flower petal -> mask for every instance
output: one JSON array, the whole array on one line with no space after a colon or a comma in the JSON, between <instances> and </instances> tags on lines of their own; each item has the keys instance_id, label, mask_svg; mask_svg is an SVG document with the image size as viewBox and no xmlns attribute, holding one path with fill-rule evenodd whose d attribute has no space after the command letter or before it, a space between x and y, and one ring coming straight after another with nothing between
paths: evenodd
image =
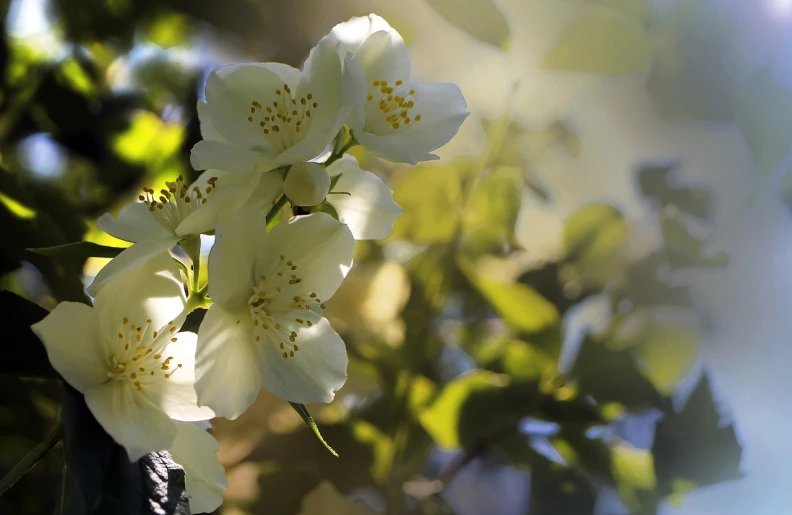
<instances>
[{"instance_id":1,"label":"flower petal","mask_svg":"<svg viewBox=\"0 0 792 515\"><path fill-rule=\"evenodd\" d=\"M87 289L88 294L93 297L97 297L99 293L110 280L117 276L130 271L142 265L157 255L167 251L174 247L178 242L180 238L175 236L165 238L142 240L125 249L102 268Z\"/></svg>"},{"instance_id":2,"label":"flower petal","mask_svg":"<svg viewBox=\"0 0 792 515\"><path fill-rule=\"evenodd\" d=\"M265 215L259 210L253 207L248 207L235 211L228 211L220 213L217 218L216 239L208 258L209 275L211 279L209 285L209 294L214 303L226 309L235 309L245 304L253 292L254 267L259 249L267 242L266 221Z\"/></svg>"},{"instance_id":3,"label":"flower petal","mask_svg":"<svg viewBox=\"0 0 792 515\"><path fill-rule=\"evenodd\" d=\"M70 302L61 302L41 321L31 326L32 330L42 341L46 349L50 362L57 372L70 384L79 391L84 392L107 381L107 370L104 364L104 349L99 338L96 314L92 308L82 303Z\"/></svg>"},{"instance_id":4,"label":"flower petal","mask_svg":"<svg viewBox=\"0 0 792 515\"><path fill-rule=\"evenodd\" d=\"M169 253L161 252L138 266L118 275L112 280L105 283L95 299L94 307L99 321L100 337L107 342L115 341L123 319L127 317L132 325L143 326L150 319L149 331L159 330L173 320L179 328L183 320L183 314L186 304L184 289L180 277L180 273Z\"/></svg>"},{"instance_id":5,"label":"flower petal","mask_svg":"<svg viewBox=\"0 0 792 515\"><path fill-rule=\"evenodd\" d=\"M195 360L197 341L197 335L190 332L181 332L174 335L162 354L172 358L170 377L158 383L152 383L144 389L151 401L174 420L185 421L195 421L206 420L214 417L214 413L209 407L198 407L197 402L197 397L194 386L195 380Z\"/></svg>"},{"instance_id":6,"label":"flower petal","mask_svg":"<svg viewBox=\"0 0 792 515\"><path fill-rule=\"evenodd\" d=\"M415 154L427 153L441 147L453 138L462 123L469 114L466 109L466 103L460 90L455 84L447 83L433 83L427 84L411 83L411 87L415 92L414 99L415 107L412 113L413 117L421 116L420 122L415 122L406 129L387 137L393 142L408 149Z\"/></svg>"},{"instance_id":7,"label":"flower petal","mask_svg":"<svg viewBox=\"0 0 792 515\"><path fill-rule=\"evenodd\" d=\"M306 134L302 140L278 155L275 162L279 165L292 164L313 159L322 153L336 135L348 116L351 106L343 103L343 75L340 61L334 47L334 43L328 40L322 41L313 48L306 62L302 76L296 90L296 98L312 96L312 100L318 107L311 109L312 113Z\"/></svg>"},{"instance_id":8,"label":"flower petal","mask_svg":"<svg viewBox=\"0 0 792 515\"><path fill-rule=\"evenodd\" d=\"M372 34L379 31L390 31L394 29L380 16L373 14L366 16L354 17L347 21L337 24L325 38L330 39L338 44L338 50L339 54L342 58L348 52L354 53L367 38Z\"/></svg>"},{"instance_id":9,"label":"flower petal","mask_svg":"<svg viewBox=\"0 0 792 515\"><path fill-rule=\"evenodd\" d=\"M198 424L186 422L175 422L178 432L175 440L168 450L175 462L182 466L185 472L186 489L192 513L211 513L221 505L223 501L222 491L228 487L225 471L217 456L219 446L215 438Z\"/></svg>"},{"instance_id":10,"label":"flower petal","mask_svg":"<svg viewBox=\"0 0 792 515\"><path fill-rule=\"evenodd\" d=\"M208 311L199 329L196 362L196 379L195 388L197 392L199 405L208 406L213 409L217 416L234 419L241 415L256 399L261 388L261 379L258 362L252 346L253 332L252 320L246 307L230 312L215 304Z\"/></svg>"},{"instance_id":11,"label":"flower petal","mask_svg":"<svg viewBox=\"0 0 792 515\"><path fill-rule=\"evenodd\" d=\"M334 188L334 192L344 192L350 194L329 194L328 200L339 215L339 220L348 226L356 240L370 239L375 240L387 238L392 232L395 221L402 213L402 209L394 201L390 188L378 177L369 171L361 171L354 156L346 155L328 167L327 171L331 176L341 175Z\"/></svg>"},{"instance_id":12,"label":"flower petal","mask_svg":"<svg viewBox=\"0 0 792 515\"><path fill-rule=\"evenodd\" d=\"M380 81L384 80L392 84L399 80L408 81L411 74L411 63L409 53L401 36L394 30L388 31L379 31L370 35L354 53L353 60L361 65L365 72L369 84L376 80Z\"/></svg>"},{"instance_id":13,"label":"flower petal","mask_svg":"<svg viewBox=\"0 0 792 515\"><path fill-rule=\"evenodd\" d=\"M197 106L197 112L199 120L201 136L206 140L214 140L224 142L228 142L214 127L211 117L211 112L206 103L202 101L198 101Z\"/></svg>"},{"instance_id":14,"label":"flower petal","mask_svg":"<svg viewBox=\"0 0 792 515\"><path fill-rule=\"evenodd\" d=\"M85 392L85 401L96 419L117 443L125 448L130 459L133 463L146 454L166 449L173 443L177 430L173 421L129 381L111 381Z\"/></svg>"},{"instance_id":15,"label":"flower petal","mask_svg":"<svg viewBox=\"0 0 792 515\"><path fill-rule=\"evenodd\" d=\"M141 202L133 202L123 207L115 218L111 213L106 213L97 219L97 224L102 230L115 237L126 241L135 242L150 239L166 238L173 235L159 223L149 210L149 206Z\"/></svg>"},{"instance_id":16,"label":"flower petal","mask_svg":"<svg viewBox=\"0 0 792 515\"><path fill-rule=\"evenodd\" d=\"M296 217L278 225L271 231L267 244L267 252L258 262L256 268L256 277L276 268L281 254L296 265L305 292L313 292L323 301L330 298L344 279L352 264L354 249L354 239L348 227L324 213L320 212L305 216Z\"/></svg>"},{"instance_id":17,"label":"flower petal","mask_svg":"<svg viewBox=\"0 0 792 515\"><path fill-rule=\"evenodd\" d=\"M298 334L299 350L294 356L284 359L281 350L274 344L256 346L263 362L262 377L265 387L274 394L289 401L298 403L317 402L327 403L333 400L334 394L346 381L346 369L348 360L344 343L326 319L322 318L319 322L311 327L301 329Z\"/></svg>"},{"instance_id":18,"label":"flower petal","mask_svg":"<svg viewBox=\"0 0 792 515\"><path fill-rule=\"evenodd\" d=\"M273 159L268 155L255 150L240 147L226 142L210 140L201 140L191 149L191 164L195 170L222 169L231 172L250 173L256 171L265 171L276 167L268 163Z\"/></svg>"}]
</instances>

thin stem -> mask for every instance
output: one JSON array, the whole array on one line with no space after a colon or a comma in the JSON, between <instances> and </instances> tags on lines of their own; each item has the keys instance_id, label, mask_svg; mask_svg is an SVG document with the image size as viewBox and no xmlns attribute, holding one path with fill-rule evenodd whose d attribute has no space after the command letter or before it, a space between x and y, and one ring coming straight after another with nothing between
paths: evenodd
<instances>
[{"instance_id":1,"label":"thin stem","mask_svg":"<svg viewBox=\"0 0 792 515\"><path fill-rule=\"evenodd\" d=\"M350 149L358 144L357 140L353 136L339 149L334 151L332 155L323 163L325 167L330 165L339 159Z\"/></svg>"},{"instance_id":2,"label":"thin stem","mask_svg":"<svg viewBox=\"0 0 792 515\"><path fill-rule=\"evenodd\" d=\"M53 428L41 442L32 450L5 476L0 481L0 494L1 496L29 471L34 467L39 460L61 440L62 436L62 427L59 423L55 428Z\"/></svg>"},{"instance_id":3,"label":"thin stem","mask_svg":"<svg viewBox=\"0 0 792 515\"><path fill-rule=\"evenodd\" d=\"M285 194L280 196L280 197L275 203L266 215L266 223L269 224L273 220L285 205L288 199Z\"/></svg>"}]
</instances>

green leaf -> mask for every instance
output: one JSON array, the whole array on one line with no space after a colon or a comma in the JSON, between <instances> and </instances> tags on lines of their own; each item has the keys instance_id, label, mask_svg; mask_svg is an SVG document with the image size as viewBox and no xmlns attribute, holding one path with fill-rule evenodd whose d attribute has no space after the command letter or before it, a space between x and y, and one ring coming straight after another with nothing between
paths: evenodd
<instances>
[{"instance_id":1,"label":"green leaf","mask_svg":"<svg viewBox=\"0 0 792 515\"><path fill-rule=\"evenodd\" d=\"M655 489L656 481L652 452L646 450L633 448L625 444L614 446L612 453L611 467L618 491L622 499L633 512L641 513L640 508L642 499L635 491L651 491Z\"/></svg>"},{"instance_id":2,"label":"green leaf","mask_svg":"<svg viewBox=\"0 0 792 515\"><path fill-rule=\"evenodd\" d=\"M522 168L502 166L487 172L476 185L463 218L465 229L463 244L470 254L477 255L487 252L497 254L503 254L513 240L514 230L521 204L524 182Z\"/></svg>"},{"instance_id":3,"label":"green leaf","mask_svg":"<svg viewBox=\"0 0 792 515\"><path fill-rule=\"evenodd\" d=\"M493 0L477 0L464 2L460 0L427 0L428 4L449 23L476 39L499 48L506 48L510 39L510 32L508 22Z\"/></svg>"},{"instance_id":4,"label":"green leaf","mask_svg":"<svg viewBox=\"0 0 792 515\"><path fill-rule=\"evenodd\" d=\"M467 171L468 161L458 160L448 166L423 165L411 169L398 181L394 188L394 200L403 208L403 215L395 222L392 238L407 240L417 244L445 243L451 240L456 233L459 222L459 215L462 199L461 179Z\"/></svg>"},{"instance_id":5,"label":"green leaf","mask_svg":"<svg viewBox=\"0 0 792 515\"><path fill-rule=\"evenodd\" d=\"M556 307L528 285L523 284L499 282L486 279L478 279L475 284L479 291L492 305L498 314L509 326L513 330L519 333L537 333L555 326L561 321Z\"/></svg>"},{"instance_id":6,"label":"green leaf","mask_svg":"<svg viewBox=\"0 0 792 515\"><path fill-rule=\"evenodd\" d=\"M680 412L666 414L656 427L655 438L652 450L658 487L661 494L665 495L685 489L698 488L741 478L740 465L742 451L733 425L723 425L717 408L714 401L708 377L704 374Z\"/></svg>"},{"instance_id":7,"label":"green leaf","mask_svg":"<svg viewBox=\"0 0 792 515\"><path fill-rule=\"evenodd\" d=\"M782 84L779 78L775 78L770 68L766 68L747 77L737 85L735 95L736 116L738 124L753 153L760 171L771 172L789 152L792 145L792 86Z\"/></svg>"},{"instance_id":8,"label":"green leaf","mask_svg":"<svg viewBox=\"0 0 792 515\"><path fill-rule=\"evenodd\" d=\"M131 463L125 450L114 441L94 418L80 393L65 385L60 417L64 432L63 440L65 475L60 515L83 515L87 513L114 513L128 515L186 515L190 513L183 469L175 463L166 451L151 453L135 463Z\"/></svg>"},{"instance_id":9,"label":"green leaf","mask_svg":"<svg viewBox=\"0 0 792 515\"><path fill-rule=\"evenodd\" d=\"M92 257L109 258L114 258L126 248L100 245L92 242L83 241L42 248L28 248L27 250L34 253L50 257L73 256L84 258Z\"/></svg>"},{"instance_id":10,"label":"green leaf","mask_svg":"<svg viewBox=\"0 0 792 515\"><path fill-rule=\"evenodd\" d=\"M620 212L612 206L602 203L594 203L583 206L568 217L564 227L563 238L570 264L561 271L563 283L578 283L585 290L602 288L621 272L624 267L626 245L630 231L629 226Z\"/></svg>"},{"instance_id":11,"label":"green leaf","mask_svg":"<svg viewBox=\"0 0 792 515\"><path fill-rule=\"evenodd\" d=\"M661 223L661 230L667 249L671 266L675 268L704 267L712 267L725 266L729 261L729 255L722 250L711 257L705 256L704 243L692 235L682 219L677 216L665 216Z\"/></svg>"},{"instance_id":12,"label":"green leaf","mask_svg":"<svg viewBox=\"0 0 792 515\"><path fill-rule=\"evenodd\" d=\"M438 398L427 408L420 413L419 418L421 424L438 445L446 449L456 449L462 446L460 435L460 424L463 404L476 392L498 390L504 387L503 376L492 372L479 370L466 374L455 379L443 388Z\"/></svg>"},{"instance_id":13,"label":"green leaf","mask_svg":"<svg viewBox=\"0 0 792 515\"><path fill-rule=\"evenodd\" d=\"M47 310L9 291L3 290L0 293L0 311L3 317L3 338L1 347L4 359L0 361L0 372L26 376L49 377L58 377L48 359L46 351L42 343L29 327L40 321L49 314Z\"/></svg>"},{"instance_id":14,"label":"green leaf","mask_svg":"<svg viewBox=\"0 0 792 515\"><path fill-rule=\"evenodd\" d=\"M651 36L640 22L611 9L593 7L588 9L571 24L545 58L544 66L549 69L587 72L605 75L621 75L639 73L648 69L648 64L653 52L653 42Z\"/></svg>"},{"instance_id":15,"label":"green leaf","mask_svg":"<svg viewBox=\"0 0 792 515\"><path fill-rule=\"evenodd\" d=\"M678 165L674 163L669 165L659 166L648 166L640 169L637 174L640 189L642 194L646 197L653 200L660 207L674 206L683 212L703 220L707 220L709 213L710 195L707 190L700 188L677 187L673 181Z\"/></svg>"},{"instance_id":16,"label":"green leaf","mask_svg":"<svg viewBox=\"0 0 792 515\"><path fill-rule=\"evenodd\" d=\"M334 449L324 440L316 424L306 408L303 404L289 402L292 408L299 414L302 419L310 428L319 440L333 456L338 457L338 455Z\"/></svg>"}]
</instances>

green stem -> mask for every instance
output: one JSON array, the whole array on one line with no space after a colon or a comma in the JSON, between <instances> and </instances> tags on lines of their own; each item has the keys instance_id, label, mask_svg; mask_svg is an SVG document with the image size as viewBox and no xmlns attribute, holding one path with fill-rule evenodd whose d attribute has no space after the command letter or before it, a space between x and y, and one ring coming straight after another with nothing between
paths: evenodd
<instances>
[{"instance_id":1,"label":"green stem","mask_svg":"<svg viewBox=\"0 0 792 515\"><path fill-rule=\"evenodd\" d=\"M334 151L332 155L323 163L325 167L330 165L339 159L350 149L358 144L357 140L353 136L339 149Z\"/></svg>"},{"instance_id":2,"label":"green stem","mask_svg":"<svg viewBox=\"0 0 792 515\"><path fill-rule=\"evenodd\" d=\"M268 225L286 204L288 200L285 195L281 195L279 199L275 203L266 215L266 221Z\"/></svg>"},{"instance_id":3,"label":"green stem","mask_svg":"<svg viewBox=\"0 0 792 515\"><path fill-rule=\"evenodd\" d=\"M34 467L39 460L61 440L62 436L62 427L59 423L55 428L53 428L47 436L32 450L7 474L0 481L0 495L4 494L10 488L30 470Z\"/></svg>"}]
</instances>

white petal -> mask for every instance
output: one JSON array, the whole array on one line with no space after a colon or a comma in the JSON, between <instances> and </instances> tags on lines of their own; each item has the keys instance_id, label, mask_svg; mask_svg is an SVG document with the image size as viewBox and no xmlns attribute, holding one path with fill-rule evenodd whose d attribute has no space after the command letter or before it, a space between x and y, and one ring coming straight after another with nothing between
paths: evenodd
<instances>
[{"instance_id":1,"label":"white petal","mask_svg":"<svg viewBox=\"0 0 792 515\"><path fill-rule=\"evenodd\" d=\"M192 513L211 513L223 503L222 491L228 487L224 469L217 456L219 447L216 440L199 424L186 422L175 422L178 433L172 445L168 450L175 462L182 466L185 472L187 494L190 500L190 508Z\"/></svg>"},{"instance_id":2,"label":"white petal","mask_svg":"<svg viewBox=\"0 0 792 515\"><path fill-rule=\"evenodd\" d=\"M180 327L186 303L184 290L180 277L180 273L169 253L162 251L137 267L120 274L105 283L95 299L94 307L99 320L100 336L107 342L115 342L123 319L128 317L130 324L143 327L151 319L148 332L159 330L173 320Z\"/></svg>"},{"instance_id":3,"label":"white petal","mask_svg":"<svg viewBox=\"0 0 792 515\"><path fill-rule=\"evenodd\" d=\"M311 94L318 107L312 110L312 117L306 133L302 140L277 156L276 161L278 165L292 164L313 159L322 153L336 135L347 117L351 106L343 106L343 75L341 64L332 41L322 41L312 49L306 62L303 74L296 91L296 97L301 98Z\"/></svg>"},{"instance_id":4,"label":"white petal","mask_svg":"<svg viewBox=\"0 0 792 515\"><path fill-rule=\"evenodd\" d=\"M228 141L215 129L211 119L211 112L205 102L199 101L197 104L197 110L200 126L201 137L206 140L214 140L224 142Z\"/></svg>"},{"instance_id":5,"label":"white petal","mask_svg":"<svg viewBox=\"0 0 792 515\"><path fill-rule=\"evenodd\" d=\"M222 169L231 172L249 173L256 171L265 171L276 167L268 163L273 159L267 154L263 154L257 151L219 141L209 140L200 140L191 151L191 164L195 170Z\"/></svg>"},{"instance_id":6,"label":"white petal","mask_svg":"<svg viewBox=\"0 0 792 515\"><path fill-rule=\"evenodd\" d=\"M339 54L342 58L348 51L354 53L367 38L372 34L379 31L389 31L394 29L380 16L373 14L366 16L354 17L347 21L336 25L326 37L335 42L339 43L338 48Z\"/></svg>"},{"instance_id":7,"label":"white petal","mask_svg":"<svg viewBox=\"0 0 792 515\"><path fill-rule=\"evenodd\" d=\"M394 83L398 80L408 81L411 74L411 63L408 51L401 36L394 30L376 32L369 36L354 54L353 60L361 65L366 74L369 84L376 80Z\"/></svg>"},{"instance_id":8,"label":"white petal","mask_svg":"<svg viewBox=\"0 0 792 515\"><path fill-rule=\"evenodd\" d=\"M166 449L173 443L177 431L173 421L129 381L111 381L85 392L85 400L95 418L117 443L125 448L130 460L134 462L146 454Z\"/></svg>"},{"instance_id":9,"label":"white petal","mask_svg":"<svg viewBox=\"0 0 792 515\"><path fill-rule=\"evenodd\" d=\"M286 64L270 62L266 63L251 62L241 64L222 67L215 72L231 93L247 100L246 108L248 108L251 101L256 100L265 92L274 92L285 84L293 88L298 84L301 77L300 70Z\"/></svg>"},{"instance_id":10,"label":"white petal","mask_svg":"<svg viewBox=\"0 0 792 515\"><path fill-rule=\"evenodd\" d=\"M414 96L415 108L409 113L414 117L420 115L421 121L412 123L409 127L389 137L388 139L416 154L428 153L441 147L453 138L462 123L469 114L466 109L466 104L461 92L456 85L448 83L437 83L425 84L413 83L409 85L416 92Z\"/></svg>"},{"instance_id":11,"label":"white petal","mask_svg":"<svg viewBox=\"0 0 792 515\"><path fill-rule=\"evenodd\" d=\"M253 334L252 320L246 306L232 312L224 310L215 303L207 313L199 329L196 362L196 388L199 404L211 407L217 415L233 420L241 415L255 400L261 388L261 379L258 362L252 346Z\"/></svg>"},{"instance_id":12,"label":"white petal","mask_svg":"<svg viewBox=\"0 0 792 515\"><path fill-rule=\"evenodd\" d=\"M370 239L375 240L387 238L392 232L395 221L402 213L402 209L394 201L390 188L378 177L370 172L360 170L357 161L351 156L347 155L328 167L327 172L334 176L341 174L334 188L334 192L344 192L350 194L329 194L328 200L339 215L339 220L343 223L347 224L356 240Z\"/></svg>"},{"instance_id":13,"label":"white petal","mask_svg":"<svg viewBox=\"0 0 792 515\"><path fill-rule=\"evenodd\" d=\"M245 64L226 66L209 74L206 85L206 102L213 128L228 141L243 148L255 148L265 152L272 152L272 148L249 121L251 103L263 94L268 95L276 89L282 87L283 82L278 75L265 67L249 63ZM226 169L220 166L216 168Z\"/></svg>"},{"instance_id":14,"label":"white petal","mask_svg":"<svg viewBox=\"0 0 792 515\"><path fill-rule=\"evenodd\" d=\"M96 314L92 308L82 303L70 302L61 302L43 320L31 326L32 330L42 341L46 349L50 362L55 369L68 383L81 392L101 384L107 380L107 369L104 364L105 350L99 338Z\"/></svg>"},{"instance_id":15,"label":"white petal","mask_svg":"<svg viewBox=\"0 0 792 515\"><path fill-rule=\"evenodd\" d=\"M291 166L284 182L284 191L292 204L300 206L314 206L323 202L329 190L330 184L330 178L326 170L320 165L313 163L299 163Z\"/></svg>"},{"instance_id":16,"label":"white petal","mask_svg":"<svg viewBox=\"0 0 792 515\"><path fill-rule=\"evenodd\" d=\"M275 262L283 255L297 266L297 272L302 280L301 284L306 292L314 292L323 301L331 298L351 267L354 250L354 239L348 227L324 213L320 212L305 216L296 217L278 225L271 231L267 245L267 254L257 263L256 276L262 275L275 268Z\"/></svg>"},{"instance_id":17,"label":"white petal","mask_svg":"<svg viewBox=\"0 0 792 515\"><path fill-rule=\"evenodd\" d=\"M102 230L115 237L126 241L135 242L150 239L166 238L173 235L160 224L149 210L149 206L141 202L133 202L123 207L118 214L117 218L107 212L97 219L97 224Z\"/></svg>"},{"instance_id":18,"label":"white petal","mask_svg":"<svg viewBox=\"0 0 792 515\"><path fill-rule=\"evenodd\" d=\"M195 380L195 360L197 340L197 335L190 332L181 332L174 335L175 342L171 341L164 350L162 354L173 358L170 365L170 377L156 383L152 383L144 389L149 398L172 419L182 421L195 421L206 420L214 417L213 411L207 407L198 407L197 402L197 397L194 386Z\"/></svg>"},{"instance_id":19,"label":"white petal","mask_svg":"<svg viewBox=\"0 0 792 515\"><path fill-rule=\"evenodd\" d=\"M88 287L87 291L92 297L96 297L108 282L117 276L126 273L139 267L157 255L167 251L175 246L178 242L180 238L175 236L165 238L145 240L140 241L125 249L102 268Z\"/></svg>"},{"instance_id":20,"label":"white petal","mask_svg":"<svg viewBox=\"0 0 792 515\"><path fill-rule=\"evenodd\" d=\"M404 163L415 165L420 162L440 159L437 155L426 152L416 152L412 149L401 144L388 136L380 136L365 132L355 131L355 136L358 142L368 151L379 158L395 163Z\"/></svg>"},{"instance_id":21,"label":"white petal","mask_svg":"<svg viewBox=\"0 0 792 515\"><path fill-rule=\"evenodd\" d=\"M219 304L225 309L234 309L246 304L253 291L254 268L258 252L267 241L265 214L253 207L248 207L235 211L220 212L217 219L216 238L208 259L209 275L209 294L215 304Z\"/></svg>"},{"instance_id":22,"label":"white petal","mask_svg":"<svg viewBox=\"0 0 792 515\"><path fill-rule=\"evenodd\" d=\"M334 392L341 388L346 380L346 369L348 360L344 343L326 319L322 318L318 323L308 328L302 328L298 333L299 351L292 357L284 359L281 350L273 344L257 346L258 352L263 355L264 363L262 378L267 389L276 395L291 402L305 403L310 402L330 402L334 397Z\"/></svg>"}]
</instances>

